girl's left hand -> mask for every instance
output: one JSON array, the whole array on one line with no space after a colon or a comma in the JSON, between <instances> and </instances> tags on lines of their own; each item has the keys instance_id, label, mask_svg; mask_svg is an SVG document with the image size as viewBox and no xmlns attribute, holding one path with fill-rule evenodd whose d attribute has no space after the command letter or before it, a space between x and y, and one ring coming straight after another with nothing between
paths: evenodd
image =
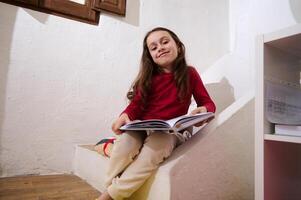
<instances>
[{"instance_id":1,"label":"girl's left hand","mask_svg":"<svg viewBox=\"0 0 301 200\"><path fill-rule=\"evenodd\" d=\"M201 106L199 107L198 107L191 112L190 115L194 115L200 113L207 112L207 108L205 106ZM205 123L209 122L209 120L204 120L206 121L203 121L194 125L194 126L199 127L203 125Z\"/></svg>"},{"instance_id":2,"label":"girl's left hand","mask_svg":"<svg viewBox=\"0 0 301 200\"><path fill-rule=\"evenodd\" d=\"M207 112L207 108L205 106L202 106L198 107L191 112L190 115L194 115L198 113L200 113Z\"/></svg>"}]
</instances>

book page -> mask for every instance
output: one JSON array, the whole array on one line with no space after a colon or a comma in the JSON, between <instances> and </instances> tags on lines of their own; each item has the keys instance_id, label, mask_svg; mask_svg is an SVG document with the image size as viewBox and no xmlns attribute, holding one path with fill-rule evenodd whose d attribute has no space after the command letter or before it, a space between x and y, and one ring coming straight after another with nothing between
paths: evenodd
<instances>
[{"instance_id":1,"label":"book page","mask_svg":"<svg viewBox=\"0 0 301 200\"><path fill-rule=\"evenodd\" d=\"M215 114L211 112L206 112L208 113L201 113L194 115L185 115L174 118L166 121L162 120L154 119L146 120L138 121L140 120L133 121L121 127L120 126L120 130L181 130L211 117Z\"/></svg>"},{"instance_id":2,"label":"book page","mask_svg":"<svg viewBox=\"0 0 301 200\"><path fill-rule=\"evenodd\" d=\"M265 106L266 116L269 122L278 124L297 125L301 125L301 89L296 87L286 85L269 81L265 81L266 89Z\"/></svg>"},{"instance_id":3,"label":"book page","mask_svg":"<svg viewBox=\"0 0 301 200\"><path fill-rule=\"evenodd\" d=\"M188 115L180 116L176 118L169 120L165 121L172 127L179 128L180 126L185 124L185 127L187 127L186 123L189 122L191 123L188 123L192 125L198 122L200 122L208 118L210 117L208 116L213 116L214 114L210 112L205 112L207 113L200 113L193 115Z\"/></svg>"},{"instance_id":4,"label":"book page","mask_svg":"<svg viewBox=\"0 0 301 200\"><path fill-rule=\"evenodd\" d=\"M186 116L189 116L187 115L183 116L180 116L166 121L166 123L168 123L170 127L172 127L181 119Z\"/></svg>"},{"instance_id":5,"label":"book page","mask_svg":"<svg viewBox=\"0 0 301 200\"><path fill-rule=\"evenodd\" d=\"M120 126L120 130L139 130L156 129L165 130L170 128L168 124L163 120L154 119L152 120L146 120L140 121L142 120L136 120L124 125L121 128Z\"/></svg>"}]
</instances>

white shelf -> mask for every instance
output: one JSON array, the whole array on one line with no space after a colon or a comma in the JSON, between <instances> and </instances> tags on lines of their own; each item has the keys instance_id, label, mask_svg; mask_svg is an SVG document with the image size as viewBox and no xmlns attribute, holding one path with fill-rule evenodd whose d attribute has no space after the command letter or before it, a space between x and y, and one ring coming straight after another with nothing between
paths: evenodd
<instances>
[{"instance_id":1,"label":"white shelf","mask_svg":"<svg viewBox=\"0 0 301 200\"><path fill-rule=\"evenodd\" d=\"M285 38L293 35L297 35L301 33L301 24L297 24L297 25L290 27L286 28L270 33L264 35L264 43L273 42L277 41L277 40Z\"/></svg>"},{"instance_id":2,"label":"white shelf","mask_svg":"<svg viewBox=\"0 0 301 200\"><path fill-rule=\"evenodd\" d=\"M264 35L264 43L275 47L285 51L300 58L301 56L301 24L298 24L298 25L284 29L280 30L281 31L274 32ZM294 35L293 37L288 37L291 36Z\"/></svg>"},{"instance_id":3,"label":"white shelf","mask_svg":"<svg viewBox=\"0 0 301 200\"><path fill-rule=\"evenodd\" d=\"M276 126L268 121L265 108L266 92L265 81L269 80L276 81L277 83L296 87L300 89L301 57L301 23L297 25L271 33L258 36L256 48L256 64L257 72L256 76L257 80L255 102L255 192L255 200L268 200L301 199L301 167L301 137L296 136L278 135L273 134Z\"/></svg>"},{"instance_id":4,"label":"white shelf","mask_svg":"<svg viewBox=\"0 0 301 200\"><path fill-rule=\"evenodd\" d=\"M264 138L265 140L274 141L284 142L297 143L301 144L301 137L293 136L276 135L274 135L276 134L264 134Z\"/></svg>"}]
</instances>

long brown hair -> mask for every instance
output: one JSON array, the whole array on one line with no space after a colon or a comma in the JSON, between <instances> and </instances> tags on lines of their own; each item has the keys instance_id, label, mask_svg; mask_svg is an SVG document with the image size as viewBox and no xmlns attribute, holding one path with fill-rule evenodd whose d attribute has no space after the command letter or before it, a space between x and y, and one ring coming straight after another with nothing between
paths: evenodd
<instances>
[{"instance_id":1,"label":"long brown hair","mask_svg":"<svg viewBox=\"0 0 301 200\"><path fill-rule=\"evenodd\" d=\"M157 27L148 32L145 36L143 42L143 50L140 65L140 69L138 74L136 78L131 86L129 91L127 94L127 98L131 101L135 95L138 90L141 92L142 99L145 104L146 100L151 84L152 76L157 73L160 73L161 71L160 67L154 62L150 54L147 44L147 39L151 33L158 31L164 31L168 32L175 42L178 48L178 55L173 64L174 65L173 70L174 77L179 93L179 98L183 100L186 96L188 87L188 76L187 65L185 57L185 47L176 34L172 31L166 28L161 27Z\"/></svg>"}]
</instances>

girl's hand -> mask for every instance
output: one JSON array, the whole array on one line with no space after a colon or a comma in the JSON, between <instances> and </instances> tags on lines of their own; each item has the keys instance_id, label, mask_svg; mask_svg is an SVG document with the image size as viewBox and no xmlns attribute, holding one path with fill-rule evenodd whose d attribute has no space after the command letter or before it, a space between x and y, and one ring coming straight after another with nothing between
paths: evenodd
<instances>
[{"instance_id":1,"label":"girl's hand","mask_svg":"<svg viewBox=\"0 0 301 200\"><path fill-rule=\"evenodd\" d=\"M198 107L191 112L190 115L194 115L200 113L207 112L207 108L205 106L201 106L199 107ZM199 127L203 125L203 124L208 122L209 121L211 120L206 120L204 121L203 121L194 125L194 126Z\"/></svg>"},{"instance_id":2,"label":"girl's hand","mask_svg":"<svg viewBox=\"0 0 301 200\"><path fill-rule=\"evenodd\" d=\"M131 121L126 113L122 113L124 114L121 114L117 120L112 124L112 129L114 133L118 135L122 133L121 129L120 131L119 128L125 124L129 123Z\"/></svg>"},{"instance_id":3,"label":"girl's hand","mask_svg":"<svg viewBox=\"0 0 301 200\"><path fill-rule=\"evenodd\" d=\"M205 106L202 106L198 107L191 112L190 115L194 115L198 113L200 113L207 112L207 108Z\"/></svg>"}]
</instances>

